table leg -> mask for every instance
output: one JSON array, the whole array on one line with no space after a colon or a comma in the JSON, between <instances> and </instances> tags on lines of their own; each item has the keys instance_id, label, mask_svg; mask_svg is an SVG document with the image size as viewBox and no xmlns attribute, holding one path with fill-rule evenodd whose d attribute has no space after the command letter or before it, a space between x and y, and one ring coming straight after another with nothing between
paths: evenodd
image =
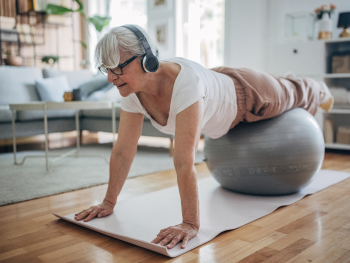
<instances>
[{"instance_id":1,"label":"table leg","mask_svg":"<svg viewBox=\"0 0 350 263\"><path fill-rule=\"evenodd\" d=\"M112 101L112 124L113 140L112 145L114 145L116 140L115 141L116 131L116 122L115 105Z\"/></svg>"},{"instance_id":2,"label":"table leg","mask_svg":"<svg viewBox=\"0 0 350 263\"><path fill-rule=\"evenodd\" d=\"M48 129L47 112L47 106L45 102L44 109L44 123L45 139L45 150L46 166L46 170L48 173L49 169L48 154Z\"/></svg>"},{"instance_id":3,"label":"table leg","mask_svg":"<svg viewBox=\"0 0 350 263\"><path fill-rule=\"evenodd\" d=\"M13 143L13 148L14 158L14 162L15 166L17 164L16 153L17 149L16 148L16 139L15 122L15 117L16 111L14 110L12 110L12 127Z\"/></svg>"},{"instance_id":4,"label":"table leg","mask_svg":"<svg viewBox=\"0 0 350 263\"><path fill-rule=\"evenodd\" d=\"M76 114L75 118L76 122L76 129L77 135L76 144L77 148L76 157L77 155L80 150L80 133L79 118L79 110L76 110Z\"/></svg>"}]
</instances>

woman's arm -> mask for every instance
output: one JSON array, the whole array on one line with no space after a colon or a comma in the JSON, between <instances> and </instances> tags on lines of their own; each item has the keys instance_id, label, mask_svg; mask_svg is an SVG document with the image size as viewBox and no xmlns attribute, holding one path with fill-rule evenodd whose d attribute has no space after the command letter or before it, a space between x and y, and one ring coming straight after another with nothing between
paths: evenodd
<instances>
[{"instance_id":1,"label":"woman's arm","mask_svg":"<svg viewBox=\"0 0 350 263\"><path fill-rule=\"evenodd\" d=\"M202 99L197 102L178 114L176 118L175 148L174 153L174 163L177 175L178 184L181 200L183 222L192 224L198 231L199 227L199 207L197 186L196 171L194 164L201 132L201 128L204 109L204 101Z\"/></svg>"},{"instance_id":2,"label":"woman's arm","mask_svg":"<svg viewBox=\"0 0 350 263\"><path fill-rule=\"evenodd\" d=\"M201 99L183 111L176 115L175 147L174 156L174 163L177 175L178 185L181 201L183 220L182 224L161 230L157 238L152 241L154 244L160 242L161 245L165 245L169 244L167 248L172 248L183 239L182 248L186 246L188 241L196 235L200 227L199 212L199 205L196 174L197 175L194 163L195 157L197 150L201 132L204 109L204 102L202 98Z\"/></svg>"},{"instance_id":3,"label":"woman's arm","mask_svg":"<svg viewBox=\"0 0 350 263\"><path fill-rule=\"evenodd\" d=\"M110 159L110 176L106 195L102 203L96 206L93 206L74 215L77 221L84 219L85 223L86 222L97 216L98 217L103 217L113 213L113 209L116 204L118 196L124 184L130 169L132 162L137 150L138 140L142 132L143 118L144 118L143 114L137 113L132 113L121 110L117 141L113 147Z\"/></svg>"}]
</instances>

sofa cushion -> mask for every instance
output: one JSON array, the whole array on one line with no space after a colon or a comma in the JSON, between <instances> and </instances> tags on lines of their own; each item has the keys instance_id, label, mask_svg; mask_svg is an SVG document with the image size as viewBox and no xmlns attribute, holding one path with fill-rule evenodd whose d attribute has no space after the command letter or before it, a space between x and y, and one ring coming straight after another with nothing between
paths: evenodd
<instances>
[{"instance_id":1,"label":"sofa cushion","mask_svg":"<svg viewBox=\"0 0 350 263\"><path fill-rule=\"evenodd\" d=\"M12 111L8 109L0 107L0 122L11 122L12 120ZM17 115L15 115L15 120L17 119Z\"/></svg>"},{"instance_id":2,"label":"sofa cushion","mask_svg":"<svg viewBox=\"0 0 350 263\"><path fill-rule=\"evenodd\" d=\"M43 69L43 74L44 78L49 78L61 76L63 75L67 77L68 82L71 89L75 89L79 87L82 84L93 78L93 74L90 70L86 69L87 70L71 71L62 71L48 68L44 68L46 69Z\"/></svg>"},{"instance_id":3,"label":"sofa cushion","mask_svg":"<svg viewBox=\"0 0 350 263\"><path fill-rule=\"evenodd\" d=\"M44 111L38 110L32 110L30 111L18 111L17 114L17 120L20 121L38 120L39 119L43 120L44 116ZM73 118L75 115L75 110L49 110L48 112L47 110L47 115L48 119L63 118Z\"/></svg>"},{"instance_id":4,"label":"sofa cushion","mask_svg":"<svg viewBox=\"0 0 350 263\"><path fill-rule=\"evenodd\" d=\"M65 101L63 96L66 91L70 91L70 89L66 76L60 76L58 77L50 78L46 79L36 80L36 88L41 100L44 101L48 101L61 102Z\"/></svg>"},{"instance_id":5,"label":"sofa cushion","mask_svg":"<svg viewBox=\"0 0 350 263\"><path fill-rule=\"evenodd\" d=\"M35 79L42 79L42 74L40 69L35 67L24 67L4 66L0 66L0 104L4 104L7 105L13 103L24 103L32 101L38 101L40 100L35 87Z\"/></svg>"}]
</instances>

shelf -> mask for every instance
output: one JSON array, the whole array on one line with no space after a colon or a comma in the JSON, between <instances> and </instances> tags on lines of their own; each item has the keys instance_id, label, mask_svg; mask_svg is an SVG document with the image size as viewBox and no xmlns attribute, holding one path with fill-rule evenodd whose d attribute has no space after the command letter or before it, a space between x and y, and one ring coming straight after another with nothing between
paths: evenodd
<instances>
[{"instance_id":1,"label":"shelf","mask_svg":"<svg viewBox=\"0 0 350 263\"><path fill-rule=\"evenodd\" d=\"M350 43L350 37L345 38L334 39L328 40L324 40L325 43L332 43L345 42L349 41Z\"/></svg>"},{"instance_id":2,"label":"shelf","mask_svg":"<svg viewBox=\"0 0 350 263\"><path fill-rule=\"evenodd\" d=\"M350 150L350 144L346 144L332 143L326 143L325 146L325 148L330 149L335 149Z\"/></svg>"},{"instance_id":3,"label":"shelf","mask_svg":"<svg viewBox=\"0 0 350 263\"><path fill-rule=\"evenodd\" d=\"M324 74L323 77L326 78L350 78L350 73L333 73L329 74Z\"/></svg>"},{"instance_id":4,"label":"shelf","mask_svg":"<svg viewBox=\"0 0 350 263\"><path fill-rule=\"evenodd\" d=\"M4 29L0 28L0 32L3 32L11 34L18 34L17 30L15 29Z\"/></svg>"},{"instance_id":5,"label":"shelf","mask_svg":"<svg viewBox=\"0 0 350 263\"><path fill-rule=\"evenodd\" d=\"M348 109L332 109L328 112L324 112L324 113L329 114L350 114L350 108Z\"/></svg>"},{"instance_id":6,"label":"shelf","mask_svg":"<svg viewBox=\"0 0 350 263\"><path fill-rule=\"evenodd\" d=\"M27 60L30 59L41 59L41 58L46 56L47 55L43 55L41 56L37 55L35 56L21 56L22 58ZM59 59L72 59L75 57L72 55L70 56L59 56Z\"/></svg>"}]
</instances>

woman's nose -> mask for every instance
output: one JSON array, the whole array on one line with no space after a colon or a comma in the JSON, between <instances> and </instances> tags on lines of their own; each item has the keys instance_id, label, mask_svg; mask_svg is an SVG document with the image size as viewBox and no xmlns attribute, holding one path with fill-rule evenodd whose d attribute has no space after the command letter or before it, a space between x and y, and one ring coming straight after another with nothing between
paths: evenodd
<instances>
[{"instance_id":1,"label":"woman's nose","mask_svg":"<svg viewBox=\"0 0 350 263\"><path fill-rule=\"evenodd\" d=\"M108 82L112 82L120 76L113 74L110 70L106 71L108 72L107 77Z\"/></svg>"}]
</instances>

